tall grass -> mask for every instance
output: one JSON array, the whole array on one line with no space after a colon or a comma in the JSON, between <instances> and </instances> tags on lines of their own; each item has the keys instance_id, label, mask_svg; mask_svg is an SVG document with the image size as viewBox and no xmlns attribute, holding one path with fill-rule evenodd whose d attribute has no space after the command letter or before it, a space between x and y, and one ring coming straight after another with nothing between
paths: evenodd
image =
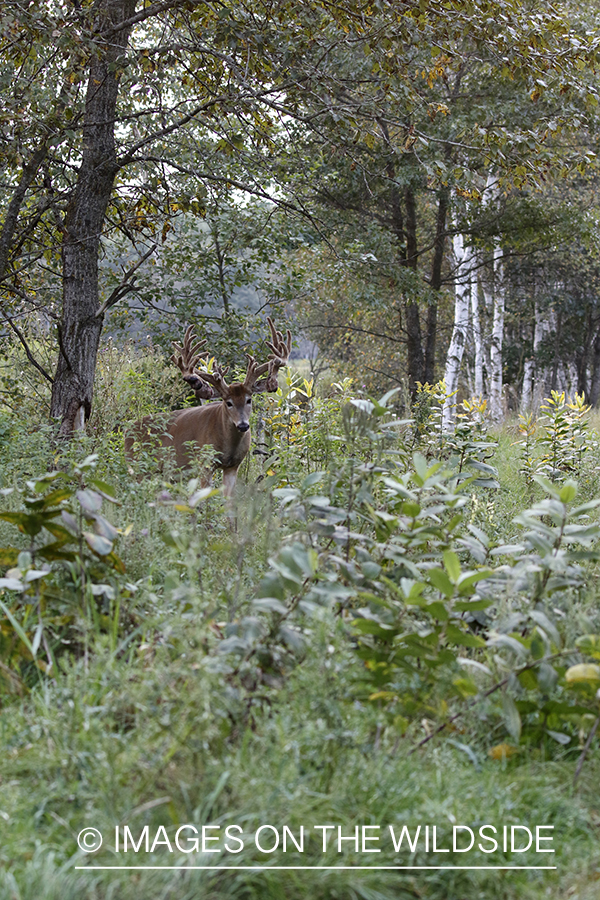
<instances>
[{"instance_id":1,"label":"tall grass","mask_svg":"<svg viewBox=\"0 0 600 900\"><path fill-rule=\"evenodd\" d=\"M13 660L20 688L3 678L0 699L0 899L40 898L274 898L422 898L448 900L596 897L599 857L595 836L600 754L592 744L575 790L571 779L590 722L583 716L568 745L551 740L511 742L491 703L469 708L442 736L411 752L447 710L424 710L404 730L361 690L369 660L359 653L351 603L365 606L374 581L362 581L352 600L334 591L365 577L366 552L335 537L346 521L369 538L368 507L386 501L377 473L383 465L403 465L409 455L368 427L353 437L344 408L352 389L307 403L298 393L304 382L289 382L276 399L263 401L262 453L247 458L236 501L236 529L230 528L219 492L194 505L195 473L160 472L150 457L129 461L123 454L122 431L137 416L181 405L179 389L154 350L142 358L110 347L100 358L95 412L88 434L58 448L42 418L26 420L6 410L0 417L2 509L15 512L38 475L56 466L66 474L84 457L97 453L95 475L114 488L118 504L104 503L103 512L120 533L114 544L125 570L113 570L88 553L89 579L96 587L105 579L115 594L94 593L93 608L73 602L69 614L55 612L81 579L81 560L58 564L42 616L55 616L48 632L56 662L49 674L37 666L6 618L2 619L2 661ZM554 864L556 871L378 870L377 865L490 865L485 853L396 854L387 842L379 855L356 854L349 843L323 853L314 832L304 854L262 854L253 846L252 833L266 823L298 833L300 826L339 824L349 836L356 825L436 824L442 831L454 825L553 825L555 856L499 855L494 864ZM115 826L128 824L134 834L164 826L170 835L182 824L215 825L240 824L247 839L241 854L140 853L130 864L179 866L176 870L98 871L92 865L123 865L128 858L111 850ZM527 503L514 434L503 431L493 460L500 488L472 491L464 520L499 541L510 541L518 531L512 519ZM568 612L565 641L594 628L598 590L591 580L585 588L554 595L554 606ZM0 592L34 642L33 595ZM103 850L88 857L77 848L76 835L85 827L97 827L106 838ZM303 870L186 871L192 865L303 865ZM0 547L25 550L30 538L0 519ZM300 545L319 553L319 577L293 570ZM578 474L588 497L597 486L592 462ZM332 590L333 602L321 603L312 588ZM354 868L334 871L305 867L343 864ZM311 485L305 477L319 468L326 474ZM512 742L511 752L489 754L489 749ZM321 560L335 556L336 579Z\"/></svg>"}]
</instances>

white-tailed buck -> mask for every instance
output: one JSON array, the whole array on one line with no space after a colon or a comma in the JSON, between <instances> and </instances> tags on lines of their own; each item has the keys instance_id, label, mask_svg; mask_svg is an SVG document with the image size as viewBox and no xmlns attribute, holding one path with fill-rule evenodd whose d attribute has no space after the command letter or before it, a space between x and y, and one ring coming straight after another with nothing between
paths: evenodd
<instances>
[{"instance_id":1,"label":"white-tailed buck","mask_svg":"<svg viewBox=\"0 0 600 900\"><path fill-rule=\"evenodd\" d=\"M162 429L151 416L145 417L125 440L126 454L131 455L134 442L151 443L159 441L162 446L173 448L177 467L190 467L195 448L211 444L216 452L215 467L223 470L224 493L230 498L235 486L238 469L250 447L250 418L253 394L266 391L276 392L278 370L287 364L291 347L291 334L288 329L286 339L275 327L271 319L267 318L271 340L265 342L271 352L267 362L259 364L249 355L245 381L227 385L225 378L227 371L214 360L211 371L198 370L197 365L209 354L203 349L206 342L197 340L192 326L188 327L181 346L174 342L173 362L180 368L183 378L193 388L199 401L219 395L221 401L175 411Z\"/></svg>"}]
</instances>

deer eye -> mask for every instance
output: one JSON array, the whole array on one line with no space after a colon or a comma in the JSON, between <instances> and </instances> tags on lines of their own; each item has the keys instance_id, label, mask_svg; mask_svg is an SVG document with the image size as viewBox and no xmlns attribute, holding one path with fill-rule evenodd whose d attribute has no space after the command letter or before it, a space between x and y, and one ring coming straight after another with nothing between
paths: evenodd
<instances>
[{"instance_id":1,"label":"deer eye","mask_svg":"<svg viewBox=\"0 0 600 900\"><path fill-rule=\"evenodd\" d=\"M246 404L251 404L252 401L251 398L248 398L246 402L248 403Z\"/></svg>"},{"instance_id":2,"label":"deer eye","mask_svg":"<svg viewBox=\"0 0 600 900\"><path fill-rule=\"evenodd\" d=\"M233 407L233 405L232 401L226 401L227 405L229 408Z\"/></svg>"}]
</instances>

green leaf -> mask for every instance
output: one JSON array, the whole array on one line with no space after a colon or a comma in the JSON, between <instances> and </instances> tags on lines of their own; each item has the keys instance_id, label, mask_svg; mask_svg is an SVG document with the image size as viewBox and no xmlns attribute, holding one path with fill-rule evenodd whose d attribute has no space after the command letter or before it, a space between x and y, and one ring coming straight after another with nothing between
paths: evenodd
<instances>
[{"instance_id":1,"label":"green leaf","mask_svg":"<svg viewBox=\"0 0 600 900\"><path fill-rule=\"evenodd\" d=\"M89 546L94 552L100 556L106 556L112 552L112 542L108 539L106 537L88 532L84 532L83 536Z\"/></svg>"},{"instance_id":2,"label":"green leaf","mask_svg":"<svg viewBox=\"0 0 600 900\"><path fill-rule=\"evenodd\" d=\"M268 598L273 597L283 602L285 600L286 592L281 578L278 573L267 573L261 580L257 590L257 594L258 598Z\"/></svg>"},{"instance_id":3,"label":"green leaf","mask_svg":"<svg viewBox=\"0 0 600 900\"><path fill-rule=\"evenodd\" d=\"M295 652L303 652L305 645L305 640L303 634L287 625L281 625L279 629L279 634L288 647Z\"/></svg>"},{"instance_id":4,"label":"green leaf","mask_svg":"<svg viewBox=\"0 0 600 900\"><path fill-rule=\"evenodd\" d=\"M458 627L452 624L448 624L446 628L446 635L448 640L451 644L473 648L480 648L485 646L485 641L476 635L462 630Z\"/></svg>"},{"instance_id":5,"label":"green leaf","mask_svg":"<svg viewBox=\"0 0 600 900\"><path fill-rule=\"evenodd\" d=\"M580 636L575 642L575 644L582 653L592 657L595 659L600 660L600 635L594 634Z\"/></svg>"},{"instance_id":6,"label":"green leaf","mask_svg":"<svg viewBox=\"0 0 600 900\"><path fill-rule=\"evenodd\" d=\"M14 630L30 653L33 658L35 658L35 654L31 643L26 633L9 608L0 599L0 609L9 620Z\"/></svg>"},{"instance_id":7,"label":"green leaf","mask_svg":"<svg viewBox=\"0 0 600 900\"><path fill-rule=\"evenodd\" d=\"M43 499L44 508L46 508L57 505L63 501L69 499L72 495L72 491L68 489L59 489L46 495Z\"/></svg>"},{"instance_id":8,"label":"green leaf","mask_svg":"<svg viewBox=\"0 0 600 900\"><path fill-rule=\"evenodd\" d=\"M565 484L561 488L559 494L560 500L564 503L570 503L575 497L577 493L577 483L570 479L565 482Z\"/></svg>"},{"instance_id":9,"label":"green leaf","mask_svg":"<svg viewBox=\"0 0 600 900\"><path fill-rule=\"evenodd\" d=\"M540 664L538 671L538 685L541 690L546 693L551 693L554 689L558 681L558 674L552 665L546 662Z\"/></svg>"},{"instance_id":10,"label":"green leaf","mask_svg":"<svg viewBox=\"0 0 600 900\"><path fill-rule=\"evenodd\" d=\"M252 601L252 605L257 609L268 612L275 612L281 615L285 615L288 611L287 607L279 599L272 597L260 597L262 598L257 598Z\"/></svg>"},{"instance_id":11,"label":"green leaf","mask_svg":"<svg viewBox=\"0 0 600 900\"><path fill-rule=\"evenodd\" d=\"M530 616L544 631L557 647L560 647L561 643L560 636L556 627L549 619L543 611L535 609L530 611Z\"/></svg>"},{"instance_id":12,"label":"green leaf","mask_svg":"<svg viewBox=\"0 0 600 900\"><path fill-rule=\"evenodd\" d=\"M302 489L306 490L311 487L323 480L326 473L322 471L318 471L311 473L304 478L302 482Z\"/></svg>"},{"instance_id":13,"label":"green leaf","mask_svg":"<svg viewBox=\"0 0 600 900\"><path fill-rule=\"evenodd\" d=\"M477 600L472 600L458 601L453 604L453 609L458 612L473 612L486 609L493 605L493 600L479 599Z\"/></svg>"},{"instance_id":14,"label":"green leaf","mask_svg":"<svg viewBox=\"0 0 600 900\"><path fill-rule=\"evenodd\" d=\"M511 635L503 634L492 634L487 642L489 647L498 648L504 648L509 649L517 655L521 659L527 658L528 654L528 649L521 642Z\"/></svg>"},{"instance_id":15,"label":"green leaf","mask_svg":"<svg viewBox=\"0 0 600 900\"><path fill-rule=\"evenodd\" d=\"M76 496L83 510L89 514L94 514L100 511L102 504L102 496L96 492L87 489L77 491Z\"/></svg>"},{"instance_id":16,"label":"green leaf","mask_svg":"<svg viewBox=\"0 0 600 900\"><path fill-rule=\"evenodd\" d=\"M514 701L508 693L503 693L502 700L503 716L506 728L508 732L515 742L519 743L522 728L521 717Z\"/></svg>"},{"instance_id":17,"label":"green leaf","mask_svg":"<svg viewBox=\"0 0 600 900\"><path fill-rule=\"evenodd\" d=\"M427 575L429 582L448 598L452 597L454 593L454 586L446 573L441 569L434 569L427 571Z\"/></svg>"},{"instance_id":18,"label":"green leaf","mask_svg":"<svg viewBox=\"0 0 600 900\"><path fill-rule=\"evenodd\" d=\"M478 689L473 680L465 677L456 677L452 683L462 697L474 696L478 693Z\"/></svg>"},{"instance_id":19,"label":"green leaf","mask_svg":"<svg viewBox=\"0 0 600 900\"><path fill-rule=\"evenodd\" d=\"M427 479L428 473L428 468L427 461L421 453L415 452L413 455L413 462L415 470L419 477L424 481Z\"/></svg>"},{"instance_id":20,"label":"green leaf","mask_svg":"<svg viewBox=\"0 0 600 900\"><path fill-rule=\"evenodd\" d=\"M102 536L112 543L118 537L118 533L115 527L105 518L98 514L94 518L94 527L97 534Z\"/></svg>"},{"instance_id":21,"label":"green leaf","mask_svg":"<svg viewBox=\"0 0 600 900\"><path fill-rule=\"evenodd\" d=\"M443 554L444 565L451 580L455 583L457 582L461 574L461 568L459 559L456 553L450 550L446 550Z\"/></svg>"},{"instance_id":22,"label":"green leaf","mask_svg":"<svg viewBox=\"0 0 600 900\"><path fill-rule=\"evenodd\" d=\"M89 479L90 483L95 487L104 498L110 502L117 503L115 488L97 477L92 479Z\"/></svg>"},{"instance_id":23,"label":"green leaf","mask_svg":"<svg viewBox=\"0 0 600 900\"><path fill-rule=\"evenodd\" d=\"M465 594L477 583L482 580L488 578L492 575L492 571L486 568L475 571L469 571L463 572L457 580L457 584L459 595L463 596Z\"/></svg>"}]
</instances>

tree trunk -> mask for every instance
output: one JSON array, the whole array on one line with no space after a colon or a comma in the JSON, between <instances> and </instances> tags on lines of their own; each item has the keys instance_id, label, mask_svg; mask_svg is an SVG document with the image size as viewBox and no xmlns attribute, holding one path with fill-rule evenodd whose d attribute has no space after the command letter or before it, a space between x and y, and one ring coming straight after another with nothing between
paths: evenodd
<instances>
[{"instance_id":1,"label":"tree trunk","mask_svg":"<svg viewBox=\"0 0 600 900\"><path fill-rule=\"evenodd\" d=\"M552 309L552 315L554 327L553 331L554 337L554 349L551 379L550 390L553 391L558 389L558 374L560 361L560 357L559 353L560 349L560 335L562 323L562 313L559 311L557 316Z\"/></svg>"},{"instance_id":2,"label":"tree trunk","mask_svg":"<svg viewBox=\"0 0 600 900\"><path fill-rule=\"evenodd\" d=\"M470 249L465 247L463 234L457 233L453 239L453 246L456 265L455 284L455 305L454 326L448 351L445 372L445 381L448 394L454 394L458 388L460 371L467 333L469 317L469 308L472 290L472 269L473 255ZM454 398L449 398L444 405L442 421L444 431L450 431L454 420Z\"/></svg>"},{"instance_id":3,"label":"tree trunk","mask_svg":"<svg viewBox=\"0 0 600 900\"><path fill-rule=\"evenodd\" d=\"M477 280L472 284L471 295L472 320L473 332L474 354L474 377L473 392L476 397L483 397L484 389L483 366L483 349L482 342L481 321L479 305L479 293Z\"/></svg>"},{"instance_id":4,"label":"tree trunk","mask_svg":"<svg viewBox=\"0 0 600 900\"><path fill-rule=\"evenodd\" d=\"M500 422L503 417L502 391L503 387L502 353L503 347L505 304L505 292L503 275L502 250L500 246L499 237L496 237L493 253L493 320L490 347L490 370L489 389L490 415L493 422ZM497 205L498 195L497 179L489 173L484 194L484 203Z\"/></svg>"},{"instance_id":5,"label":"tree trunk","mask_svg":"<svg viewBox=\"0 0 600 900\"><path fill-rule=\"evenodd\" d=\"M490 413L493 421L500 422L503 417L502 392L503 384L502 357L504 329L505 297L503 278L502 251L500 247L495 247L494 252L494 293L492 334L490 348Z\"/></svg>"},{"instance_id":6,"label":"tree trunk","mask_svg":"<svg viewBox=\"0 0 600 900\"><path fill-rule=\"evenodd\" d=\"M436 293L440 291L442 282L442 269L444 258L446 242L446 225L449 201L449 192L448 188L443 188L438 195L438 204L436 220L436 232L434 242L434 250L431 274L431 287ZM425 380L431 384L435 384L435 359L437 335L437 302L430 304L428 308L425 350Z\"/></svg>"},{"instance_id":7,"label":"tree trunk","mask_svg":"<svg viewBox=\"0 0 600 900\"><path fill-rule=\"evenodd\" d=\"M411 301L406 305L407 357L409 387L413 400L416 393L418 383L426 382L425 363L419 309L419 305ZM416 272L418 264L417 222L415 197L411 187L406 187L404 194L404 198L406 214L406 226L405 230L406 242L406 255L402 264Z\"/></svg>"},{"instance_id":8,"label":"tree trunk","mask_svg":"<svg viewBox=\"0 0 600 900\"><path fill-rule=\"evenodd\" d=\"M425 382L424 371L424 358L422 346L422 337L418 304L409 301L405 309L405 316L407 340L407 363L410 393L413 400L417 390L417 384Z\"/></svg>"},{"instance_id":9,"label":"tree trunk","mask_svg":"<svg viewBox=\"0 0 600 900\"><path fill-rule=\"evenodd\" d=\"M600 398L600 329L596 333L593 344L593 348L591 368L590 385L590 394L588 401L594 408Z\"/></svg>"},{"instance_id":10,"label":"tree trunk","mask_svg":"<svg viewBox=\"0 0 600 900\"><path fill-rule=\"evenodd\" d=\"M540 366L539 357L540 348L546 332L548 330L546 320L540 307L536 300L535 307L535 319L533 345L534 375L533 380L532 408L538 411L546 392L546 369Z\"/></svg>"},{"instance_id":11,"label":"tree trunk","mask_svg":"<svg viewBox=\"0 0 600 900\"><path fill-rule=\"evenodd\" d=\"M520 412L524 414L530 411L531 407L533 391L534 366L535 366L533 357L528 357L524 363L524 367L520 408Z\"/></svg>"},{"instance_id":12,"label":"tree trunk","mask_svg":"<svg viewBox=\"0 0 600 900\"><path fill-rule=\"evenodd\" d=\"M102 41L102 32L115 27L132 16L135 10L135 0L98 0L95 6L97 43L90 64L84 117L82 160L66 217L62 253L63 277L63 306L58 335L60 351L51 397L51 415L60 420L59 435L69 436L76 430L82 428L91 411L96 360L104 316L99 314L98 255L104 221L118 167L116 157L114 134L119 77L118 61L128 43L131 28L123 28L112 35L108 44Z\"/></svg>"}]
</instances>

